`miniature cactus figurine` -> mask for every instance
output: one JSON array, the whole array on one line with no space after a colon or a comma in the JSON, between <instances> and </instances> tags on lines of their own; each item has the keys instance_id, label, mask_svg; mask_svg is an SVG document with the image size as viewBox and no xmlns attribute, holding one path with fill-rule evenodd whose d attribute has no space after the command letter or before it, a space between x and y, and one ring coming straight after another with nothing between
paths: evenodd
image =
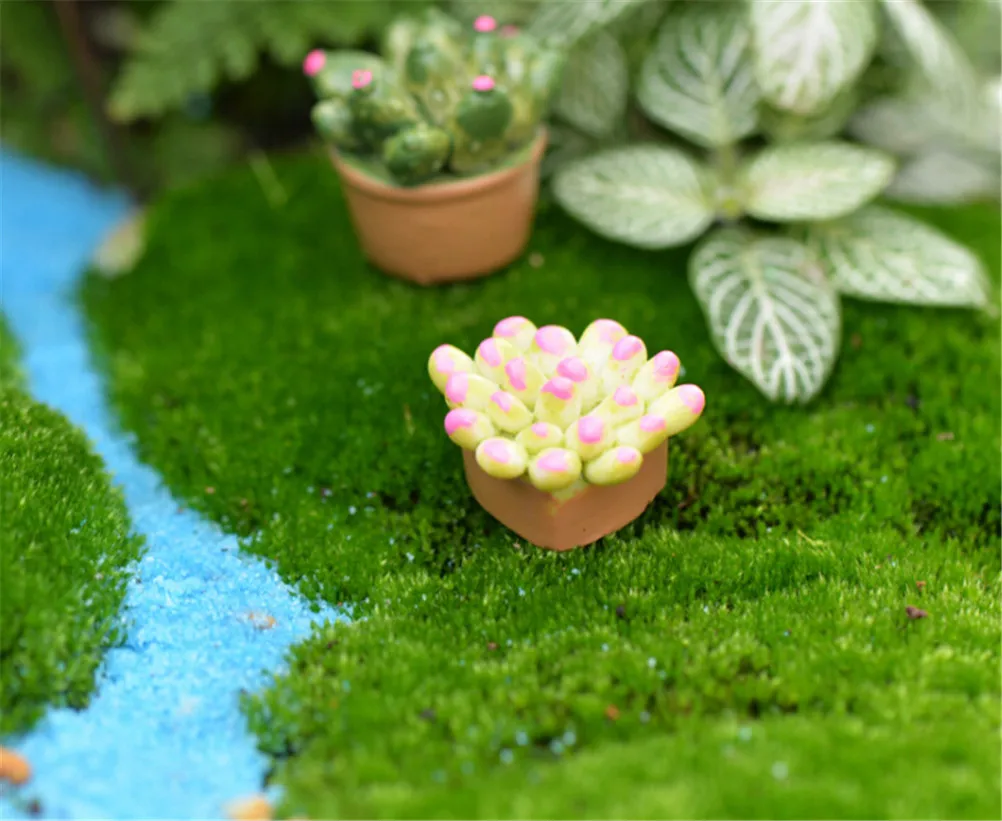
<instances>
[{"instance_id":1,"label":"miniature cactus figurine","mask_svg":"<svg viewBox=\"0 0 1002 821\"><path fill-rule=\"evenodd\" d=\"M385 60L359 52L330 53L319 50L308 53L302 67L319 97L311 116L318 132L340 152L380 164L397 184L408 187L449 175L464 177L491 171L534 141L560 79L564 61L563 53L518 32L499 27L495 18L480 15L469 29L434 8L419 18L401 17L390 26L384 41Z\"/></svg>"},{"instance_id":2,"label":"miniature cactus figurine","mask_svg":"<svg viewBox=\"0 0 1002 821\"><path fill-rule=\"evenodd\" d=\"M627 482L641 471L646 456L694 423L702 413L706 398L696 385L674 386L681 369L678 355L664 350L648 359L645 343L613 320L601 319L593 322L577 340L569 329L554 325L538 328L525 317L510 317L497 323L492 336L480 343L473 358L451 345L441 345L431 355L428 366L430 377L451 408L444 423L448 436L464 450L475 453L476 464L488 475L497 479L521 479L538 490L564 498L589 486L609 487Z\"/></svg>"}]
</instances>

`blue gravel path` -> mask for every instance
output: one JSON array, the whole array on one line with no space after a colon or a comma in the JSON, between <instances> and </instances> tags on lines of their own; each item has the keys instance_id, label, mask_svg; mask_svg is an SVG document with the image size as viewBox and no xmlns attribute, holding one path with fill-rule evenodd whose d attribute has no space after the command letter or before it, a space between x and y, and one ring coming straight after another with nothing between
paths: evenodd
<instances>
[{"instance_id":1,"label":"blue gravel path","mask_svg":"<svg viewBox=\"0 0 1002 821\"><path fill-rule=\"evenodd\" d=\"M173 819L220 818L227 802L260 791L266 764L238 709L238 691L259 689L269 680L264 670L279 671L288 645L307 637L312 622L345 618L327 609L313 615L307 603L261 562L238 551L237 541L192 512L182 512L153 470L137 461L130 439L119 430L89 352L83 320L72 300L72 290L99 239L128 211L129 204L121 195L96 189L80 176L44 167L0 151L0 284L3 310L22 347L24 368L32 395L55 408L87 433L125 496L136 530L146 536L146 551L126 596L127 643L108 653L95 696L86 711L52 710L26 738L7 742L28 757L36 774L23 796L39 799L45 818ZM251 612L271 615L276 623L270 631L256 628L246 616ZM0 801L0 817L23 817L9 796Z\"/></svg>"}]
</instances>

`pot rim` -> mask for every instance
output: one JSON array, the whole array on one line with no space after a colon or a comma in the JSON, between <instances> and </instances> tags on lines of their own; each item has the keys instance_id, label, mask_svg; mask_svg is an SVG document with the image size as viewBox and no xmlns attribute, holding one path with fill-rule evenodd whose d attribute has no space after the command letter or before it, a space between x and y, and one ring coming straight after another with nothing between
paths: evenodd
<instances>
[{"instance_id":1,"label":"pot rim","mask_svg":"<svg viewBox=\"0 0 1002 821\"><path fill-rule=\"evenodd\" d=\"M342 161L338 152L332 146L329 150L333 164L345 183L374 198L392 202L420 205L460 200L481 195L501 186L514 177L523 174L526 168L540 163L547 141L547 131L542 126L533 143L530 154L521 164L471 178L429 183L409 188L388 185L365 174Z\"/></svg>"}]
</instances>

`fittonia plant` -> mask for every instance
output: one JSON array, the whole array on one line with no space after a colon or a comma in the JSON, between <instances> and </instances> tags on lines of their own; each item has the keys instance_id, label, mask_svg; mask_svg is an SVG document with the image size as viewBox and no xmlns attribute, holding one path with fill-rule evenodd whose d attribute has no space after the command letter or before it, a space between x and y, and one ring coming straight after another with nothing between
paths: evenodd
<instances>
[{"instance_id":1,"label":"fittonia plant","mask_svg":"<svg viewBox=\"0 0 1002 821\"><path fill-rule=\"evenodd\" d=\"M880 99L907 86L936 101L938 116L979 143L998 149L999 65L989 67L996 79L979 77L960 43L938 19L931 8L919 0L597 0L587 3L541 0L526 27L535 34L563 34L570 53L565 80L553 106L556 118L574 127L577 139L562 138L552 185L556 199L571 214L600 235L642 248L659 249L701 240L689 258L689 276L721 355L773 400L808 401L820 391L834 366L841 339L841 296L911 304L977 307L989 305L990 291L981 263L971 252L916 219L871 202L893 182L898 162L889 152L839 138L864 98ZM997 159L986 164L999 190ZM900 142L914 136L906 128L893 135ZM962 0L968 6L997 0ZM632 99L640 108L627 117Z\"/></svg>"},{"instance_id":2,"label":"fittonia plant","mask_svg":"<svg viewBox=\"0 0 1002 821\"><path fill-rule=\"evenodd\" d=\"M403 185L416 185L444 175L465 176L480 174L517 160L537 136L562 68L562 53L511 27L499 27L494 17L482 15L468 27L432 8L420 19L400 18L388 28L383 58L363 52L310 52L303 64L320 100L311 113L318 132L344 155L356 158L379 178Z\"/></svg>"},{"instance_id":3,"label":"fittonia plant","mask_svg":"<svg viewBox=\"0 0 1002 821\"><path fill-rule=\"evenodd\" d=\"M480 343L473 358L452 345L442 345L433 352L428 363L429 374L451 409L445 417L445 432L459 447L475 452L476 461L487 474L500 479L524 477L539 490L566 496L589 485L607 486L623 482L638 474L646 454L697 421L706 403L702 390L694 385L674 386L680 371L679 357L665 350L648 359L645 343L611 319L596 319L577 340L568 328L552 325L539 328L523 317L510 317L497 323L492 336Z\"/></svg>"}]
</instances>

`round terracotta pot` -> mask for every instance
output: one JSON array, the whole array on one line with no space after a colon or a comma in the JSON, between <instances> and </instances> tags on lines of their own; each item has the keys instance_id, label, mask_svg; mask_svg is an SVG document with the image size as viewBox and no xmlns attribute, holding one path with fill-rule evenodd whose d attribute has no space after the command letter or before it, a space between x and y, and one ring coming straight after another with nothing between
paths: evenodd
<instances>
[{"instance_id":1,"label":"round terracotta pot","mask_svg":"<svg viewBox=\"0 0 1002 821\"><path fill-rule=\"evenodd\" d=\"M568 498L542 491L534 487L524 478L505 480L492 477L479 467L472 451L463 450L464 470L472 494L484 509L500 522L530 543L539 547L562 551L588 545L622 528L641 515L667 483L668 445L666 441L645 456L640 470L635 476L621 484L603 487L590 485Z\"/></svg>"},{"instance_id":2,"label":"round terracotta pot","mask_svg":"<svg viewBox=\"0 0 1002 821\"><path fill-rule=\"evenodd\" d=\"M408 188L391 186L374 179L343 162L334 151L331 158L338 173L354 227L365 256L384 272L422 284L470 279L490 274L516 260L528 245L539 188L539 168L546 144L546 134L539 134L525 163L467 179L434 183Z\"/></svg>"}]
</instances>

